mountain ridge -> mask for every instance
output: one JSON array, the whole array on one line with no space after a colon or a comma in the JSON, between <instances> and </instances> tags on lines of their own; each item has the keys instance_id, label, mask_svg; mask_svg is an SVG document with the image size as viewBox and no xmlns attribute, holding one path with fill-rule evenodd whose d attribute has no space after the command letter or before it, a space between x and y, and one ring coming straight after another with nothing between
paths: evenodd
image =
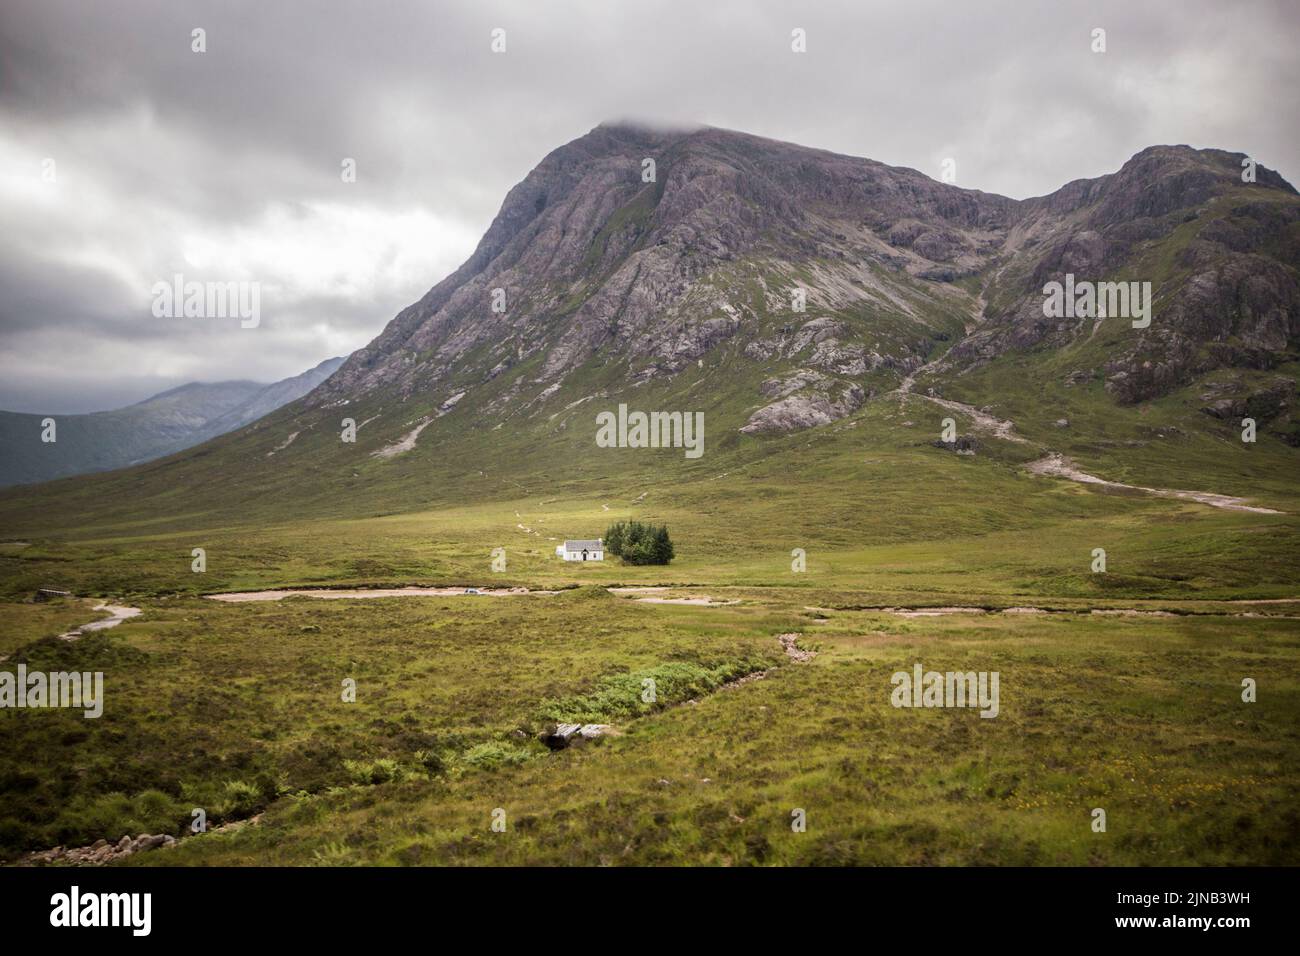
<instances>
[{"instance_id":1,"label":"mountain ridge","mask_svg":"<svg viewBox=\"0 0 1300 956\"><path fill-rule=\"evenodd\" d=\"M272 383L237 380L185 383L121 408L73 415L53 415L0 411L0 448L6 450L0 468L0 487L110 470L147 462L185 449L244 426L305 395L342 365L343 357L329 358L303 373ZM42 421L49 418L56 422L56 442L41 443Z\"/></svg>"},{"instance_id":2,"label":"mountain ridge","mask_svg":"<svg viewBox=\"0 0 1300 956\"><path fill-rule=\"evenodd\" d=\"M822 313L883 297L898 318L912 312L893 278L928 282L921 308L972 310L975 299L1017 293L1016 300L988 315L990 329L953 353L967 368L1001 349L1032 347L1048 333L1033 317L1043 276L1072 269L1103 274L1124 267L1135 244L1172 233L1170 218L1236 189L1244 153L1156 145L1138 152L1113 174L1073 181L1044 197L1017 200L937 182L914 170L706 126L671 133L632 125L602 125L553 151L511 191L474 253L462 266L401 313L368 345L352 355L332 380L307 398L316 405L396 385L405 396L463 374L466 354L485 348L494 361L480 370L487 381L540 350L546 353L537 381L549 387L605 347L661 364L644 375L675 372L745 327L752 333L759 313L780 313L782 304L768 293L756 309L731 301L737 281L709 291L706 273L746 258L775 267L773 278L795 286L797 266L821 261ZM1295 273L1265 262L1264 312L1286 311L1263 336L1276 352L1297 340L1300 324ZM1160 342L1158 328L1148 339L1162 361L1178 367L1143 384L1110 381L1121 401L1149 398L1216 363L1194 360L1183 337ZM877 353L849 345L847 368L891 366L899 379L928 361L926 343L914 335ZM1018 284L999 288L1007 263L966 303L937 287L988 273L1002 256L1012 260L1033 246L1029 270L1008 270ZM1255 191L1296 197L1295 189L1272 170L1258 165ZM1243 268L1259 269L1259 262L1232 262L1232 249L1223 250L1231 274L1209 285L1241 282ZM1298 207L1292 205L1264 228L1294 233ZM504 330L488 309L494 288L504 297L509 322ZM671 333L690 324L686 313L709 313L675 349ZM1196 306L1194 289L1172 301L1179 316ZM656 182L640 182L640 164L656 158ZM851 262L891 272L872 282ZM854 285L876 285L879 296L862 295ZM1217 362L1253 364L1248 357L1228 355ZM1150 359L1145 352L1127 356L1129 366ZM778 241L765 241L764 231L781 229ZM1130 367L1121 378L1141 378ZM773 353L770 340L758 352Z\"/></svg>"}]
</instances>

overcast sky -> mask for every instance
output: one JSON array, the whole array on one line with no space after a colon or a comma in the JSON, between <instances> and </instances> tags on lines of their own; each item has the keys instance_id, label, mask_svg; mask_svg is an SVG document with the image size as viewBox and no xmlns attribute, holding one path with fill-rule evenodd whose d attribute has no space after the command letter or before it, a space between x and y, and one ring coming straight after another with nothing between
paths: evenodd
<instances>
[{"instance_id":1,"label":"overcast sky","mask_svg":"<svg viewBox=\"0 0 1300 956\"><path fill-rule=\"evenodd\" d=\"M1299 4L1293 0L1052 2L848 0L787 3L734 0L521 0L517 2L237 2L2 0L0 21L0 409L68 413L120 406L190 380L279 379L366 344L401 309L466 259L510 188L551 150L610 118L716 125L916 168L937 177L944 157L956 159L957 184L1021 198L1046 193L1073 179L1111 172L1145 145L1177 142L1242 151L1300 182ZM188 280L260 282L261 323L244 329L237 318L155 318L151 288L178 273ZM807 53L791 52L792 29L806 30ZM491 52L491 30L506 30L506 52ZM1106 29L1106 53L1092 53L1092 30ZM343 183L340 163L356 159L357 182ZM206 30L206 53L191 51L194 28Z\"/></svg>"}]
</instances>

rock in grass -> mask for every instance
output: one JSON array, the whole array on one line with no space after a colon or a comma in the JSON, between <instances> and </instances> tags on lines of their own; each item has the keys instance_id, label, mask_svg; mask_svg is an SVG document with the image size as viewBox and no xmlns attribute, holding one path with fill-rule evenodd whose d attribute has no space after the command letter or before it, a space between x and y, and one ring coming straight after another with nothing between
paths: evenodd
<instances>
[{"instance_id":1,"label":"rock in grass","mask_svg":"<svg viewBox=\"0 0 1300 956\"><path fill-rule=\"evenodd\" d=\"M568 723L556 725L553 729L543 732L541 738L546 745L553 750L558 750L606 735L610 732L611 726L607 724L587 724Z\"/></svg>"},{"instance_id":2,"label":"rock in grass","mask_svg":"<svg viewBox=\"0 0 1300 956\"><path fill-rule=\"evenodd\" d=\"M974 455L979 444L975 438L963 435L950 442L935 440L931 442L934 447L953 452L960 455Z\"/></svg>"},{"instance_id":3,"label":"rock in grass","mask_svg":"<svg viewBox=\"0 0 1300 956\"><path fill-rule=\"evenodd\" d=\"M541 739L551 750L558 750L567 747L579 732L582 725L575 723L565 723L557 725L552 729L543 732Z\"/></svg>"}]
</instances>

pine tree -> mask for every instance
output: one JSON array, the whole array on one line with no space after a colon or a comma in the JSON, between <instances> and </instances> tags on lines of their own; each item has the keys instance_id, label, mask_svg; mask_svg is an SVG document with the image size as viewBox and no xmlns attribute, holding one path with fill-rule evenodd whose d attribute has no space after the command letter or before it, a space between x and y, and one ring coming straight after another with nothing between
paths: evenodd
<instances>
[{"instance_id":1,"label":"pine tree","mask_svg":"<svg viewBox=\"0 0 1300 956\"><path fill-rule=\"evenodd\" d=\"M666 525L662 525L654 531L653 544L653 563L666 565L673 559L675 552L674 547L670 539Z\"/></svg>"},{"instance_id":2,"label":"pine tree","mask_svg":"<svg viewBox=\"0 0 1300 956\"><path fill-rule=\"evenodd\" d=\"M625 522L616 522L607 529L603 542L604 547L607 552L616 556L621 556L625 539L626 527Z\"/></svg>"}]
</instances>

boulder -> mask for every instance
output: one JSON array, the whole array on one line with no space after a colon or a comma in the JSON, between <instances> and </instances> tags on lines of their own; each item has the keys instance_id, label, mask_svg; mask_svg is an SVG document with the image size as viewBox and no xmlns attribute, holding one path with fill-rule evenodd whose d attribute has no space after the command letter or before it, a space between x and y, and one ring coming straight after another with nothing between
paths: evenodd
<instances>
[{"instance_id":1,"label":"boulder","mask_svg":"<svg viewBox=\"0 0 1300 956\"><path fill-rule=\"evenodd\" d=\"M553 750L565 749L579 732L582 725L575 723L561 723L541 733L541 740L548 747Z\"/></svg>"},{"instance_id":2,"label":"boulder","mask_svg":"<svg viewBox=\"0 0 1300 956\"><path fill-rule=\"evenodd\" d=\"M958 436L953 442L946 442L942 440L934 440L931 444L935 447L963 455L974 455L978 446L976 439L970 436Z\"/></svg>"}]
</instances>

